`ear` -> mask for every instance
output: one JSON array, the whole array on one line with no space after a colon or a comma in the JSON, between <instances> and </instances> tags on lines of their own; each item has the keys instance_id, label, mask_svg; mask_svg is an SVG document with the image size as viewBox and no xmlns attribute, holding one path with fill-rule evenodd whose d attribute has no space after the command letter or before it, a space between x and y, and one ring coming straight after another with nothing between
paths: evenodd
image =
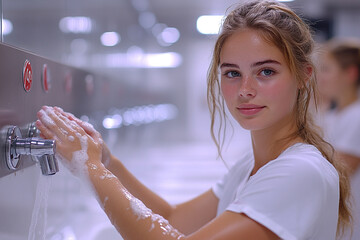
<instances>
[{"instance_id":1,"label":"ear","mask_svg":"<svg viewBox=\"0 0 360 240\"><path fill-rule=\"evenodd\" d=\"M305 77L304 81L299 83L299 88L305 87L303 86L306 84L307 84L313 75L314 68L313 65L309 64L308 64L304 67Z\"/></svg>"},{"instance_id":2,"label":"ear","mask_svg":"<svg viewBox=\"0 0 360 240\"><path fill-rule=\"evenodd\" d=\"M359 77L359 70L357 66L356 65L352 65L348 67L345 71L347 78L349 83L353 84L357 84L356 83Z\"/></svg>"},{"instance_id":3,"label":"ear","mask_svg":"<svg viewBox=\"0 0 360 240\"><path fill-rule=\"evenodd\" d=\"M305 76L304 81L298 82L298 86L299 90L305 87L305 86L309 81L311 78L313 74L314 68L314 66L310 64L307 64L304 68Z\"/></svg>"},{"instance_id":4,"label":"ear","mask_svg":"<svg viewBox=\"0 0 360 240\"><path fill-rule=\"evenodd\" d=\"M308 64L305 68L305 72L307 77L306 78L306 82L308 82L312 76L313 75L314 67L312 65Z\"/></svg>"}]
</instances>

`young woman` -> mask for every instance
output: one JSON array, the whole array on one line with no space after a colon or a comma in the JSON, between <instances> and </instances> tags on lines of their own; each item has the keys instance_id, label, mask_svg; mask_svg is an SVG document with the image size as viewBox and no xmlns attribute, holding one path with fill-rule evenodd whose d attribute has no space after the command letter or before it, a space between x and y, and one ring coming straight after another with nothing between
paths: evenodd
<instances>
[{"instance_id":1,"label":"young woman","mask_svg":"<svg viewBox=\"0 0 360 240\"><path fill-rule=\"evenodd\" d=\"M287 7L277 2L257 1L237 6L226 18L215 46L213 58L208 77L208 98L212 115L212 133L217 145L221 147L221 142L215 138L214 127L215 114L219 112L222 120L225 120L224 100L234 119L243 127L251 131L253 149L251 153L239 156L239 161L220 182L211 189L191 201L173 207L145 187L127 171L121 162L109 153L99 134L90 126L58 108L46 107L39 111L37 125L44 137L57 140L58 155L73 173L85 177L94 189L100 203L114 225L125 239L153 240L170 239L208 240L215 239L227 240L234 239L306 239L327 240L336 238L337 229L341 229L349 223L350 215L347 204L348 189L345 176L332 155L331 148L316 132L311 124L311 119L307 111L311 94L314 89L314 68L310 58L313 42L307 25Z\"/></svg>"},{"instance_id":2,"label":"young woman","mask_svg":"<svg viewBox=\"0 0 360 240\"><path fill-rule=\"evenodd\" d=\"M360 100L359 96L360 74L360 41L348 39L334 39L325 44L321 52L319 78L319 88L323 97L330 100L334 103L333 107L325 109L320 117L324 131L325 137L334 147L337 155L345 164L350 175L351 191L353 197L353 201L352 205L354 218L354 227L352 237L347 239L360 239L360 177L360 115Z\"/></svg>"}]
</instances>

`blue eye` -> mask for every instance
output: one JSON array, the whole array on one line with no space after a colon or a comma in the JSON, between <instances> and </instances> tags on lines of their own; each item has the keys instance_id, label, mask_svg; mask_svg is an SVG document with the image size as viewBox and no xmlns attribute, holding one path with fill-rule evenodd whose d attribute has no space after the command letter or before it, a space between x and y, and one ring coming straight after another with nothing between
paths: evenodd
<instances>
[{"instance_id":1,"label":"blue eye","mask_svg":"<svg viewBox=\"0 0 360 240\"><path fill-rule=\"evenodd\" d=\"M265 69L261 71L261 75L266 76L270 76L274 74L274 71L270 69Z\"/></svg>"},{"instance_id":2,"label":"blue eye","mask_svg":"<svg viewBox=\"0 0 360 240\"><path fill-rule=\"evenodd\" d=\"M224 75L230 78L233 78L241 76L240 75L240 73L235 71L229 71L224 74Z\"/></svg>"}]
</instances>

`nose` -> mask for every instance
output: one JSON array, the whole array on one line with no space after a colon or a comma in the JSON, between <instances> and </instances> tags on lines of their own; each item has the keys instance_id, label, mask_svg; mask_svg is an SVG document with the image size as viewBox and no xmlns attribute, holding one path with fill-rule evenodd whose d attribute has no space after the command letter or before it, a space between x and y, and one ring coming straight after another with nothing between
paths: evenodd
<instances>
[{"instance_id":1,"label":"nose","mask_svg":"<svg viewBox=\"0 0 360 240\"><path fill-rule=\"evenodd\" d=\"M256 91L254 87L254 80L250 77L245 77L240 81L239 82L239 86L238 93L240 97L248 98L252 98L256 96Z\"/></svg>"}]
</instances>

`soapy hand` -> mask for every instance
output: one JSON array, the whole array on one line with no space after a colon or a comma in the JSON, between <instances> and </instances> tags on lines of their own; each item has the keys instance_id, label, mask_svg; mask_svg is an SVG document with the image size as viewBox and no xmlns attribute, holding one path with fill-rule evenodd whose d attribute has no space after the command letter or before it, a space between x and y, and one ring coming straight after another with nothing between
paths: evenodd
<instances>
[{"instance_id":1,"label":"soapy hand","mask_svg":"<svg viewBox=\"0 0 360 240\"><path fill-rule=\"evenodd\" d=\"M89 166L101 164L103 141L100 134L94 130L90 129L91 125L84 127L80 125L78 121L76 121L72 118L69 118L69 114L64 113L60 108L56 108L45 106L37 113L39 119L36 123L37 128L41 131L41 136L48 139L52 139L56 140L57 149L57 155L66 167L74 174L78 176L86 174Z\"/></svg>"},{"instance_id":2,"label":"soapy hand","mask_svg":"<svg viewBox=\"0 0 360 240\"><path fill-rule=\"evenodd\" d=\"M63 109L62 109L58 107L54 107L55 111L56 111L62 114L70 120L74 121L78 124L83 128L85 132L93 138L100 139L102 139L101 134L97 131L95 129L90 123L86 122L83 121L76 117L72 114L67 112L64 112ZM102 141L102 162L105 166L106 167L109 165L112 155L109 149L105 143L106 142Z\"/></svg>"}]
</instances>

